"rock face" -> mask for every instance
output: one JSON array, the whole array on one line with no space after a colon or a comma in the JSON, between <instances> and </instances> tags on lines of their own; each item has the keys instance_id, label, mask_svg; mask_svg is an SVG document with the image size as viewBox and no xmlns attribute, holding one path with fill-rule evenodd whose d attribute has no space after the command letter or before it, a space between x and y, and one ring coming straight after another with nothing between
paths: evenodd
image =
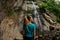
<instances>
[{"instance_id":1,"label":"rock face","mask_svg":"<svg viewBox=\"0 0 60 40\"><path fill-rule=\"evenodd\" d=\"M0 24L3 19L4 17L5 16L3 12L0 12Z\"/></svg>"},{"instance_id":2,"label":"rock face","mask_svg":"<svg viewBox=\"0 0 60 40\"><path fill-rule=\"evenodd\" d=\"M21 6L22 5L24 0L0 0L0 11L11 9L13 9Z\"/></svg>"},{"instance_id":3,"label":"rock face","mask_svg":"<svg viewBox=\"0 0 60 40\"><path fill-rule=\"evenodd\" d=\"M20 23L20 21L22 21L22 16L24 15L20 11L19 16L17 15L18 13L18 12L14 14L13 16L10 17L6 17L4 14L6 14L6 13L4 13L6 8L7 9L7 8L12 8L13 9L14 7L20 7L23 1L23 0L2 0L0 1L1 3L0 4L3 6L0 6L0 21L1 21L1 24L0 24L0 40L16 40L17 39L17 40L22 40L23 38L22 35L20 34L20 30L22 30L21 28L22 28L22 26L23 24ZM2 2L4 5L2 5ZM2 19L4 19L2 20ZM18 18L19 17L19 18ZM18 23L17 22L18 22ZM19 23L20 23L20 24ZM18 25L19 24L19 25ZM21 28L20 27L21 27Z\"/></svg>"},{"instance_id":4,"label":"rock face","mask_svg":"<svg viewBox=\"0 0 60 40\"><path fill-rule=\"evenodd\" d=\"M18 15L16 14L13 15L14 16L6 17L2 21L0 25L0 40L15 40L16 38L17 40L22 40L23 38L22 35L20 34L20 31L22 30L23 24L22 23L20 23L22 21L22 17L23 17L23 12L21 12L21 14L19 14L19 18L17 19L17 17ZM19 25L18 25L17 20L19 22ZM19 20L18 19L19 19Z\"/></svg>"}]
</instances>

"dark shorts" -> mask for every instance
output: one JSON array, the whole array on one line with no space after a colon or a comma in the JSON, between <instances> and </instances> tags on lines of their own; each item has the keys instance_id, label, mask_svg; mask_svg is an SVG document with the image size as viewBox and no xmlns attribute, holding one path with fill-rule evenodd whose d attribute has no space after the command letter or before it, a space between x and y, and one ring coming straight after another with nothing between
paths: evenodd
<instances>
[{"instance_id":1,"label":"dark shorts","mask_svg":"<svg viewBox=\"0 0 60 40\"><path fill-rule=\"evenodd\" d=\"M34 40L34 37L28 37L24 36L23 39L24 40Z\"/></svg>"}]
</instances>

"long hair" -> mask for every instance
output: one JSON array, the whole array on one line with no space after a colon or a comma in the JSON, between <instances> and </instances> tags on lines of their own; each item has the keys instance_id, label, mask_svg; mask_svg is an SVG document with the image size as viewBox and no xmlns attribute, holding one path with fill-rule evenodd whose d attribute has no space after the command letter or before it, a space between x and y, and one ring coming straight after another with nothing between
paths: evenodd
<instances>
[{"instance_id":1,"label":"long hair","mask_svg":"<svg viewBox=\"0 0 60 40\"><path fill-rule=\"evenodd\" d=\"M29 24L29 20L26 16L26 18L24 18L24 24L25 26L28 22Z\"/></svg>"},{"instance_id":2,"label":"long hair","mask_svg":"<svg viewBox=\"0 0 60 40\"><path fill-rule=\"evenodd\" d=\"M31 17L29 16L27 16L27 18L30 22Z\"/></svg>"}]
</instances>

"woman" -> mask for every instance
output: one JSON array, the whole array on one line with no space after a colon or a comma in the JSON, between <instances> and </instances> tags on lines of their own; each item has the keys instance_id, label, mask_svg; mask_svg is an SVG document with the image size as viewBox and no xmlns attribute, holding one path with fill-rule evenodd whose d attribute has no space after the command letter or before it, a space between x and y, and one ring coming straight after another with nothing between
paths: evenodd
<instances>
[{"instance_id":1,"label":"woman","mask_svg":"<svg viewBox=\"0 0 60 40\"><path fill-rule=\"evenodd\" d=\"M34 37L36 36L35 32L36 34L36 25L30 22L33 21L32 17L30 16L25 16L24 23L23 32L24 36L24 40L34 40Z\"/></svg>"}]
</instances>

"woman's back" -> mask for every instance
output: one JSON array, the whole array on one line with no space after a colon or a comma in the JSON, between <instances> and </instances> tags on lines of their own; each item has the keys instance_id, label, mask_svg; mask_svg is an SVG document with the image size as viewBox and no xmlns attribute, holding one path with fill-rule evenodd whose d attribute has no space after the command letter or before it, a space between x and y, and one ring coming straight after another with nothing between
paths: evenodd
<instances>
[{"instance_id":1,"label":"woman's back","mask_svg":"<svg viewBox=\"0 0 60 40\"><path fill-rule=\"evenodd\" d=\"M31 37L35 36L34 35L34 30L36 30L36 28L35 24L31 23L30 23L25 26L24 27L25 32L24 36Z\"/></svg>"}]
</instances>

